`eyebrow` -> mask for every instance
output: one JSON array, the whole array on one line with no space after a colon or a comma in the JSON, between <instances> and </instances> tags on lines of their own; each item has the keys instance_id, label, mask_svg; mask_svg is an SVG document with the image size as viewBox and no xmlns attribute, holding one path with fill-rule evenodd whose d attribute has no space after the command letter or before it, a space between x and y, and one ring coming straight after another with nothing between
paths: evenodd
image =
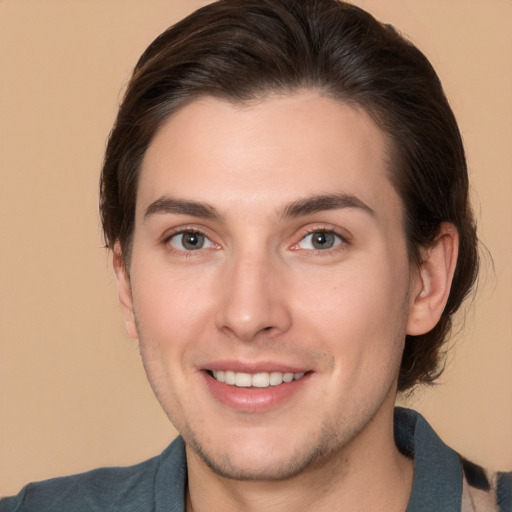
<instances>
[{"instance_id":1,"label":"eyebrow","mask_svg":"<svg viewBox=\"0 0 512 512\"><path fill-rule=\"evenodd\" d=\"M147 219L149 216L157 214L171 214L188 215L201 218L221 221L222 217L214 207L206 203L180 199L163 196L151 203L147 208L144 215L144 219Z\"/></svg>"},{"instance_id":2,"label":"eyebrow","mask_svg":"<svg viewBox=\"0 0 512 512\"><path fill-rule=\"evenodd\" d=\"M316 195L295 201L289 204L282 210L281 218L296 218L324 211L348 208L357 208L375 217L375 211L355 195L340 193L336 194ZM211 205L206 203L163 196L150 204L147 208L144 215L144 219L156 214L170 214L187 215L221 222L223 218L221 214Z\"/></svg>"},{"instance_id":3,"label":"eyebrow","mask_svg":"<svg viewBox=\"0 0 512 512\"><path fill-rule=\"evenodd\" d=\"M375 217L375 211L360 199L352 194L339 193L339 194L316 195L293 202L285 207L282 214L283 218L295 218L329 210L333 210L347 208L357 208Z\"/></svg>"}]
</instances>

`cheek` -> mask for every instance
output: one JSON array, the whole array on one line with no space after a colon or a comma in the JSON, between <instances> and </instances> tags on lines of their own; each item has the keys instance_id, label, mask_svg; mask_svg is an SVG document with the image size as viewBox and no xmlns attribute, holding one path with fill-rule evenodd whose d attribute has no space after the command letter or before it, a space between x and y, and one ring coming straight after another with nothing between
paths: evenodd
<instances>
[{"instance_id":1,"label":"cheek","mask_svg":"<svg viewBox=\"0 0 512 512\"><path fill-rule=\"evenodd\" d=\"M208 304L205 298L210 295L205 291L206 282L194 276L186 276L175 270L164 269L156 270L153 266L150 272L140 268L132 277L133 302L139 337L140 349L144 367L153 390L167 412L172 411L178 418L180 409L179 402L176 398L187 389L187 383L193 372L192 355L197 352L201 337L206 328ZM176 418L172 417L173 424Z\"/></svg>"},{"instance_id":2,"label":"cheek","mask_svg":"<svg viewBox=\"0 0 512 512\"><path fill-rule=\"evenodd\" d=\"M352 369L366 365L372 364L376 367L387 361L399 358L405 332L407 296L407 275L393 275L392 266L384 265L380 264L370 265L347 265L337 271L326 272L322 275L310 275L309 279L302 285L301 299L296 301L294 318L302 331L309 331L308 338L321 340L327 350L335 355L337 365Z\"/></svg>"},{"instance_id":3,"label":"cheek","mask_svg":"<svg viewBox=\"0 0 512 512\"><path fill-rule=\"evenodd\" d=\"M184 336L194 339L195 332L203 328L205 319L205 311L211 308L212 289L206 276L201 276L196 273L185 273L174 270L162 269L161 271L143 272L136 276L133 286L134 310L142 329L156 341L166 344L179 344Z\"/></svg>"},{"instance_id":4,"label":"cheek","mask_svg":"<svg viewBox=\"0 0 512 512\"><path fill-rule=\"evenodd\" d=\"M204 289L205 283L193 278L182 276L177 272L162 271L145 273L141 271L132 279L133 301L142 359L148 378L155 393L166 411L177 410L174 396L185 384L193 369L193 354L198 352L201 338L206 330L207 316L204 312L209 308L205 303L206 294Z\"/></svg>"}]
</instances>

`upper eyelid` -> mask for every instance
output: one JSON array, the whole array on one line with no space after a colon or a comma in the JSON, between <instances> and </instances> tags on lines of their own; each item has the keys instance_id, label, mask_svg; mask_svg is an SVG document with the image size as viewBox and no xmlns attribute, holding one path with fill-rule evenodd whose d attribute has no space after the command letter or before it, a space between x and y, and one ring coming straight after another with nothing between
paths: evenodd
<instances>
[{"instance_id":1,"label":"upper eyelid","mask_svg":"<svg viewBox=\"0 0 512 512\"><path fill-rule=\"evenodd\" d=\"M314 230L308 233L307 233L303 236L302 236L298 242L293 245L297 246L306 239L310 236L316 233L321 233L332 234L339 239L341 245L342 244L346 244L348 243L344 236L333 230ZM333 248L330 249L334 249L334 246ZM329 249L324 249L327 250Z\"/></svg>"},{"instance_id":2,"label":"upper eyelid","mask_svg":"<svg viewBox=\"0 0 512 512\"><path fill-rule=\"evenodd\" d=\"M342 240L345 240L345 237L343 235L336 231L332 230L321 229L317 229L306 233L305 235L301 237L301 240L313 234L318 233L333 234Z\"/></svg>"},{"instance_id":3,"label":"upper eyelid","mask_svg":"<svg viewBox=\"0 0 512 512\"><path fill-rule=\"evenodd\" d=\"M186 228L180 227L167 232L160 240L159 244L165 247L166 251L176 256L180 255L189 257L194 255L198 257L206 251L217 250L221 247L217 242L213 241L211 236L204 232L204 230L190 227ZM184 248L175 247L173 243L174 237L182 236L187 233L193 233L201 235L209 241L209 246L197 248L193 250L191 250Z\"/></svg>"},{"instance_id":4,"label":"upper eyelid","mask_svg":"<svg viewBox=\"0 0 512 512\"><path fill-rule=\"evenodd\" d=\"M165 231L161 238L164 243L168 241L175 236L186 233L197 233L202 235L211 240L212 236L209 234L207 229L201 227L201 228L189 226L181 226L169 229Z\"/></svg>"},{"instance_id":5,"label":"upper eyelid","mask_svg":"<svg viewBox=\"0 0 512 512\"><path fill-rule=\"evenodd\" d=\"M348 243L353 236L345 229L344 229L330 225L317 225L319 226L309 227L305 228L303 232L301 232L299 236L300 236L299 240L301 240L307 236L311 234L319 232L332 233L336 235L343 241Z\"/></svg>"},{"instance_id":6,"label":"upper eyelid","mask_svg":"<svg viewBox=\"0 0 512 512\"><path fill-rule=\"evenodd\" d=\"M295 230L294 240L291 246L296 246L306 237L314 233L321 232L332 233L339 237L343 244L348 244L351 242L352 236L347 230L330 224L320 223L305 227ZM224 245L218 241L219 236L214 236L209 229L203 226L191 225L183 225L166 230L160 239L162 243L166 244L174 237L188 232L201 234L216 245L220 246Z\"/></svg>"},{"instance_id":7,"label":"upper eyelid","mask_svg":"<svg viewBox=\"0 0 512 512\"><path fill-rule=\"evenodd\" d=\"M304 254L323 254L324 256L331 255L338 251L345 249L352 244L352 238L351 234L340 228L332 226L320 225L321 226L308 227L301 231L299 236L296 236L295 241L289 246L289 250L294 252L299 251L304 251ZM309 236L315 233L320 233L318 232L330 233L334 234L339 239L339 243L332 247L324 249L304 248L300 247L300 244Z\"/></svg>"},{"instance_id":8,"label":"upper eyelid","mask_svg":"<svg viewBox=\"0 0 512 512\"><path fill-rule=\"evenodd\" d=\"M167 236L164 236L164 240L169 240L179 235L183 235L187 233L198 234L203 236L209 240L212 238L203 231L195 229L183 229L185 230L180 230L169 233Z\"/></svg>"}]
</instances>

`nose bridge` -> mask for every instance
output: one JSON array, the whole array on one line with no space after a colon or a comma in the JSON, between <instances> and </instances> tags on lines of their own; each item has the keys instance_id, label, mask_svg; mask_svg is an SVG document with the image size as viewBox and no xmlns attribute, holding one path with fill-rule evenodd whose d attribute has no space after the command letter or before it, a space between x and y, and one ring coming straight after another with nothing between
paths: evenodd
<instances>
[{"instance_id":1,"label":"nose bridge","mask_svg":"<svg viewBox=\"0 0 512 512\"><path fill-rule=\"evenodd\" d=\"M290 314L286 306L286 299L284 291L280 286L282 279L282 263L267 250L251 249L239 249L226 264L224 271L221 294L222 298L219 309L217 320L218 327L242 340L249 341L263 332L270 336L288 329L290 322Z\"/></svg>"}]
</instances>

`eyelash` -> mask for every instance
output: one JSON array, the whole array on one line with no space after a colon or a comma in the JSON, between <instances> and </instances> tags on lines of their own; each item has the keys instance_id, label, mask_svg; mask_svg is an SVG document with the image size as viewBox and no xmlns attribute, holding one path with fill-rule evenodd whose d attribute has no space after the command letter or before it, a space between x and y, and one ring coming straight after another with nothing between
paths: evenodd
<instances>
[{"instance_id":1,"label":"eyelash","mask_svg":"<svg viewBox=\"0 0 512 512\"><path fill-rule=\"evenodd\" d=\"M169 252L178 254L183 255L186 257L190 257L194 255L194 253L200 253L204 249L209 249L213 248L218 247L211 239L207 234L200 230L195 228L183 228L176 231L174 231L164 238L163 243L166 247ZM182 249L174 247L172 244L173 239L185 235L198 235L204 238L210 245L209 247L200 247L196 249L190 249L188 250L184 248ZM181 244L183 247L183 240Z\"/></svg>"},{"instance_id":2,"label":"eyelash","mask_svg":"<svg viewBox=\"0 0 512 512\"><path fill-rule=\"evenodd\" d=\"M312 228L301 234L300 240L291 247L291 250L304 250L311 254L320 254L325 255L330 254L334 251L344 249L349 243L346 237L339 233L336 229L328 228L324 226ZM196 253L200 254L203 250L219 248L220 246L211 240L211 239L204 231L194 228L182 228L173 232L164 238L163 243L169 252L191 257ZM314 248L308 249L302 249L299 245L310 236L315 234L334 235L336 239L333 246L325 249ZM174 247L171 243L174 238L185 235L198 235L202 237L208 242L209 247L200 247L196 249L182 249Z\"/></svg>"},{"instance_id":3,"label":"eyelash","mask_svg":"<svg viewBox=\"0 0 512 512\"><path fill-rule=\"evenodd\" d=\"M340 233L335 229L328 227L323 226L321 227L316 227L309 229L301 235L299 242L293 245L291 249L294 250L302 250L299 246L308 237L314 234L334 235L337 239L334 246L324 249L304 249L309 253L317 254L322 255L328 255L335 251L344 249L349 243L346 236L345 236Z\"/></svg>"}]
</instances>

